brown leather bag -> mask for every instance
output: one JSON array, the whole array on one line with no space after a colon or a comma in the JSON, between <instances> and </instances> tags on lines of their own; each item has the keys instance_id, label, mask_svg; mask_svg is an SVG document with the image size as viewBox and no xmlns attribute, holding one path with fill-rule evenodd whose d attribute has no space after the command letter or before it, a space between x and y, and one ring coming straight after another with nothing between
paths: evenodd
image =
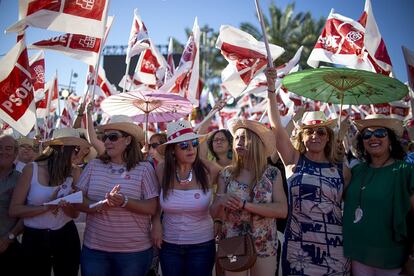
<instances>
[{"instance_id":1,"label":"brown leather bag","mask_svg":"<svg viewBox=\"0 0 414 276\"><path fill-rule=\"evenodd\" d=\"M238 272L247 270L255 264L257 256L253 239L250 234L245 234L245 235L228 238L223 239L218 242L217 262L223 269L227 271Z\"/></svg>"}]
</instances>

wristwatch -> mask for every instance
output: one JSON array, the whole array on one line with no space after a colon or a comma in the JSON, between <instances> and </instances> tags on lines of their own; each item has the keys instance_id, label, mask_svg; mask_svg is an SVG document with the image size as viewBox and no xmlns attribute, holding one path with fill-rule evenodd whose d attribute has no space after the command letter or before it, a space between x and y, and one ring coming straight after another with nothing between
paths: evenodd
<instances>
[{"instance_id":1,"label":"wristwatch","mask_svg":"<svg viewBox=\"0 0 414 276\"><path fill-rule=\"evenodd\" d=\"M9 240L15 240L16 237L13 233L9 232L8 237Z\"/></svg>"}]
</instances>

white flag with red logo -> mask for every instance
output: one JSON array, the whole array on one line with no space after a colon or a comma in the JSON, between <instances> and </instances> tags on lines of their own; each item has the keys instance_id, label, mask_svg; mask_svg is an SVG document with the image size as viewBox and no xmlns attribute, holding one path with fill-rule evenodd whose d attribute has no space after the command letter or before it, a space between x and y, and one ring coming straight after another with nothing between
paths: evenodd
<instances>
[{"instance_id":1,"label":"white flag with red logo","mask_svg":"<svg viewBox=\"0 0 414 276\"><path fill-rule=\"evenodd\" d=\"M0 60L0 118L14 129L23 135L27 135L33 127L36 119L35 112L35 104L28 56L24 38L22 39Z\"/></svg>"},{"instance_id":2,"label":"white flag with red logo","mask_svg":"<svg viewBox=\"0 0 414 276\"><path fill-rule=\"evenodd\" d=\"M36 113L38 118L42 118L50 116L56 109L58 105L58 84L57 75L55 75L52 79L47 82L45 86L45 94L43 99L37 102L36 103Z\"/></svg>"},{"instance_id":3,"label":"white flag with red logo","mask_svg":"<svg viewBox=\"0 0 414 276\"><path fill-rule=\"evenodd\" d=\"M134 18L132 24L128 43L128 47L126 51L126 63L134 56L140 53L144 50L150 47L150 43L147 29L140 17L137 9L134 9Z\"/></svg>"},{"instance_id":4,"label":"white flag with red logo","mask_svg":"<svg viewBox=\"0 0 414 276\"><path fill-rule=\"evenodd\" d=\"M67 33L81 34L87 36L103 38L104 34L104 18L107 13L108 4L109 0L19 0L19 21L6 29L6 32L17 32L23 30L28 25L44 29Z\"/></svg>"},{"instance_id":5,"label":"white flag with red logo","mask_svg":"<svg viewBox=\"0 0 414 276\"><path fill-rule=\"evenodd\" d=\"M379 31L373 12L370 0L365 0L365 4L364 11L359 21L364 28L365 26L364 45L365 48L369 54L373 65L380 68L376 68L376 73L381 73L385 75L389 75L392 70L392 65L391 60L388 54L386 46Z\"/></svg>"},{"instance_id":6,"label":"white flag with red logo","mask_svg":"<svg viewBox=\"0 0 414 276\"><path fill-rule=\"evenodd\" d=\"M62 35L45 40L39 41L29 46L30 49L45 49L57 51L62 53L68 56L82 61L90 65L96 65L98 58L102 39L100 38L89 36L77 34L69 33ZM104 42L109 31L113 21L113 17L109 16L107 21L105 37Z\"/></svg>"},{"instance_id":7,"label":"white flag with red logo","mask_svg":"<svg viewBox=\"0 0 414 276\"><path fill-rule=\"evenodd\" d=\"M258 41L251 35L234 27L226 25L222 25L220 28L220 33L216 43L216 48L220 49L222 54L229 63L227 67L223 70L221 75L223 86L230 92L233 97L239 96L246 88L252 79L266 67L267 63L267 53L264 43ZM276 45L270 44L270 51L272 56L272 60L274 60L284 53L284 49Z\"/></svg>"},{"instance_id":8,"label":"white flag with red logo","mask_svg":"<svg viewBox=\"0 0 414 276\"><path fill-rule=\"evenodd\" d=\"M107 80L105 71L100 65L99 68L96 85L98 89L96 91L105 98L119 93L115 87ZM89 66L89 76L93 76L94 72L93 66ZM88 85L93 83L89 81Z\"/></svg>"},{"instance_id":9,"label":"white flag with red logo","mask_svg":"<svg viewBox=\"0 0 414 276\"><path fill-rule=\"evenodd\" d=\"M170 37L168 49L167 54L167 65L165 77L165 81L166 81L172 77L174 75L175 71L175 64L173 56L173 41L172 37Z\"/></svg>"},{"instance_id":10,"label":"white flag with red logo","mask_svg":"<svg viewBox=\"0 0 414 276\"><path fill-rule=\"evenodd\" d=\"M41 100L44 96L45 74L45 67L44 52L40 51L35 55L31 57L30 56L29 63L32 80L35 101Z\"/></svg>"},{"instance_id":11,"label":"white flag with red logo","mask_svg":"<svg viewBox=\"0 0 414 276\"><path fill-rule=\"evenodd\" d=\"M410 87L414 90L414 52L410 50L403 46L402 45L402 49L406 65L408 81Z\"/></svg>"},{"instance_id":12,"label":"white flag with red logo","mask_svg":"<svg viewBox=\"0 0 414 276\"><path fill-rule=\"evenodd\" d=\"M200 30L197 18L195 18L193 28L181 57L180 62L175 71L174 75L168 80L164 84L160 89L169 92L178 94L186 98L192 102L193 106L198 106L200 102L198 102L202 88L200 85L199 76L199 54L200 34Z\"/></svg>"},{"instance_id":13,"label":"white flag with red logo","mask_svg":"<svg viewBox=\"0 0 414 276\"><path fill-rule=\"evenodd\" d=\"M151 39L147 39L149 40L150 47L142 52L137 63L133 77L133 81L135 85L146 85L151 87L160 86L160 83L162 83L164 78L164 74L167 67L166 59L161 54Z\"/></svg>"}]
</instances>

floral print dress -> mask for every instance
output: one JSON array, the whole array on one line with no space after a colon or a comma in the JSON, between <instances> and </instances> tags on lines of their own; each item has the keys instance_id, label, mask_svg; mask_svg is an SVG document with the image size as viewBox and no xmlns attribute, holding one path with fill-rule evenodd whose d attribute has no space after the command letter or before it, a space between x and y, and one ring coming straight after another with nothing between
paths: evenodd
<instances>
[{"instance_id":1,"label":"floral print dress","mask_svg":"<svg viewBox=\"0 0 414 276\"><path fill-rule=\"evenodd\" d=\"M285 240L283 246L282 261L283 275L350 275L350 262L343 254L342 219L342 205L341 201L344 183L341 165L334 165L327 163L320 163L314 162L301 155L293 175L288 178L288 185L289 209L288 220L285 232Z\"/></svg>"},{"instance_id":2,"label":"floral print dress","mask_svg":"<svg viewBox=\"0 0 414 276\"><path fill-rule=\"evenodd\" d=\"M223 229L224 235L227 238L241 235L248 231L252 235L258 257L276 256L278 241L277 236L276 219L272 218L269 218L253 214L245 210L237 210L235 211L227 211ZM268 166L260 179L251 190L248 184L238 182L237 180L232 178L230 173L228 170L224 169L222 173L226 184L226 193L235 193L243 200L255 203L272 203L272 187L278 173L280 173L276 167Z\"/></svg>"}]
</instances>

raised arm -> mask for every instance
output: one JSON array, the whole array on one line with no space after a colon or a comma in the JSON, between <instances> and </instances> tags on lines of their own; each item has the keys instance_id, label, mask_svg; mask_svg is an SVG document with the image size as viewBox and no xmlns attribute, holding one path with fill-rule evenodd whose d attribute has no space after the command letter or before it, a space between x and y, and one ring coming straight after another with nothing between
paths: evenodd
<instances>
[{"instance_id":1,"label":"raised arm","mask_svg":"<svg viewBox=\"0 0 414 276\"><path fill-rule=\"evenodd\" d=\"M277 102L275 90L275 82L277 73L275 68L267 68L265 73L266 75L268 86L268 105L268 113L271 126L276 137L276 147L283 162L285 166L295 164L299 158L299 152L295 150L290 140L289 134L283 126L281 122L280 115L279 111L277 107Z\"/></svg>"},{"instance_id":2,"label":"raised arm","mask_svg":"<svg viewBox=\"0 0 414 276\"><path fill-rule=\"evenodd\" d=\"M93 103L89 103L87 107L87 111L86 115L87 119L87 129L88 139L97 152L98 156L103 154L105 151L104 143L98 139L97 135L95 130L91 112L92 112Z\"/></svg>"}]
</instances>

